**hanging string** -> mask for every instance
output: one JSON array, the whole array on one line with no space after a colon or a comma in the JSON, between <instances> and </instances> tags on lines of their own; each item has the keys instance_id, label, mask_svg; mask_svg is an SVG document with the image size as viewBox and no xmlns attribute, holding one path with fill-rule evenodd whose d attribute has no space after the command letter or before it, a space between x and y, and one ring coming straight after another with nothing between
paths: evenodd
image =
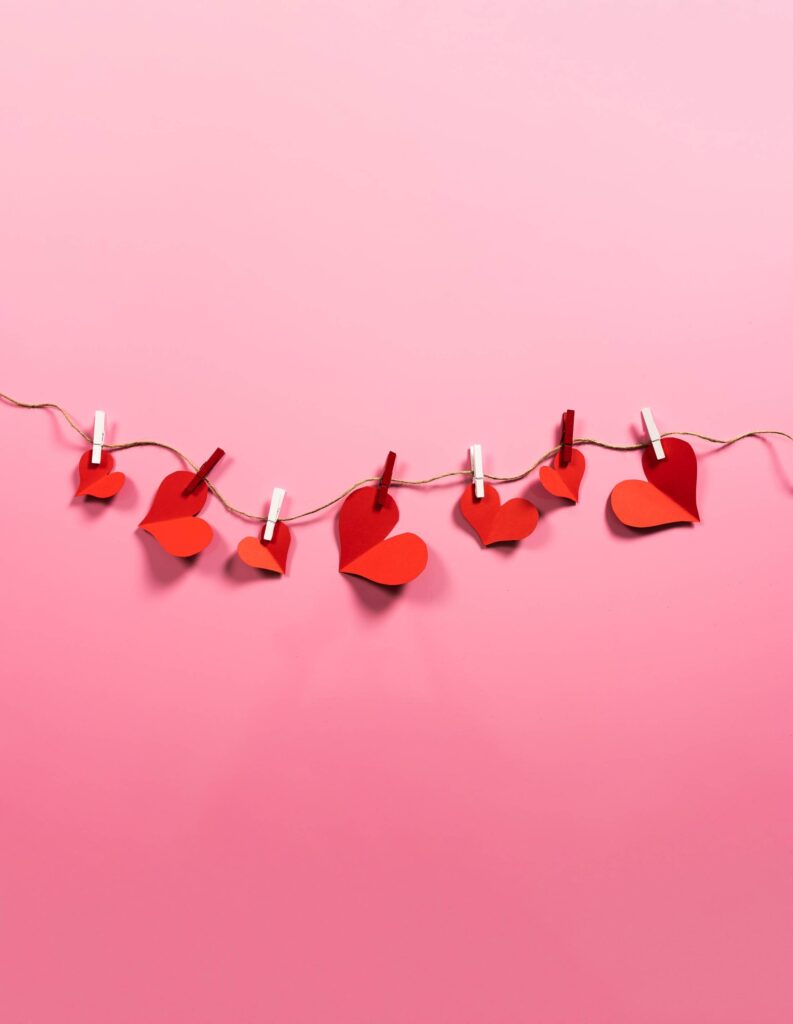
<instances>
[{"instance_id":1,"label":"hanging string","mask_svg":"<svg viewBox=\"0 0 793 1024\"><path fill-rule=\"evenodd\" d=\"M727 447L750 437L777 436L793 441L793 436L783 431L770 429L749 431L727 439L722 439L691 431L665 431L661 436L693 437L720 447ZM88 443L92 444L92 437L78 426L73 417L61 406L53 402L26 403L0 392L0 399L18 408L31 409L50 409L59 413L70 427ZM127 442L103 444L104 450L117 451L140 447L156 447L173 453L195 472L199 466L180 450L169 444L154 440L135 440ZM313 516L335 505L359 487L380 482L378 477L366 477L345 489L342 493L328 501L304 512L282 517L280 521L291 522ZM513 483L524 479L561 450L561 443L551 448L532 463L527 469L510 476L484 474L486 479L494 483ZM418 487L427 486L449 478L472 478L472 469L462 469L440 473L420 480L392 479L392 486ZM615 444L592 438L574 438L572 444L577 447L588 445L614 451L635 451L647 447L650 442L644 441L628 444ZM265 522L267 516L246 512L234 506L222 496L213 483L206 479L207 487L228 513L255 522Z\"/></svg>"}]
</instances>

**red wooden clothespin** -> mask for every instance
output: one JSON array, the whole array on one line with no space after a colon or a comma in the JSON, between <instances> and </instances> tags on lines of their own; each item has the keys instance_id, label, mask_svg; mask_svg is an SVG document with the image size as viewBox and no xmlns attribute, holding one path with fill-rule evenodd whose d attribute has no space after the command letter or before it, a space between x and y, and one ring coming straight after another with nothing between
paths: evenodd
<instances>
[{"instance_id":1,"label":"red wooden clothespin","mask_svg":"<svg viewBox=\"0 0 793 1024\"><path fill-rule=\"evenodd\" d=\"M211 456L200 467L194 476L187 485L182 493L186 497L193 493L200 485L215 466L222 458L225 454L223 449L217 448Z\"/></svg>"},{"instance_id":2,"label":"red wooden clothespin","mask_svg":"<svg viewBox=\"0 0 793 1024\"><path fill-rule=\"evenodd\" d=\"M388 454L382 476L375 495L375 508L379 509L383 507L392 480L392 476L395 463L396 455L392 450Z\"/></svg>"},{"instance_id":3,"label":"red wooden clothespin","mask_svg":"<svg viewBox=\"0 0 793 1024\"><path fill-rule=\"evenodd\" d=\"M574 418L575 414L573 410L567 410L562 417L562 433L561 446L559 454L559 461L561 466L565 466L569 464L572 456L573 446L572 447L573 438Z\"/></svg>"}]
</instances>

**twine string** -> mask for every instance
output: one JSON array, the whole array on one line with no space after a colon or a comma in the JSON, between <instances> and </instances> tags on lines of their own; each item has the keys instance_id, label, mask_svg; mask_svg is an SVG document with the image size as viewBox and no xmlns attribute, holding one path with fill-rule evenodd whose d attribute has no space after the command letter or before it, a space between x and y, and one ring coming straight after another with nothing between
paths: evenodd
<instances>
[{"instance_id":1,"label":"twine string","mask_svg":"<svg viewBox=\"0 0 793 1024\"><path fill-rule=\"evenodd\" d=\"M691 431L667 431L662 433L660 437L691 437L722 447L727 447L750 437L777 436L793 441L793 435L780 430L751 430L727 439L722 439ZM0 399L18 408L31 409L50 409L56 411L75 432L88 443L92 443L92 436L79 427L74 418L61 406L53 402L26 403L0 392ZM199 467L186 454L170 444L154 440L135 440L126 442L103 444L103 450L117 451L141 447L156 447L173 453L196 473ZM315 515L335 505L361 486L379 483L380 477L366 477L351 485L336 497L307 511L279 518L284 522L291 522ZM554 446L538 458L527 469L507 477L484 473L485 479L495 483L512 483L525 479L541 465L560 451L562 444ZM471 468L444 472L418 480L392 479L391 486L419 487L428 486L443 480L457 477L472 478ZM616 444L592 438L573 438L572 445L576 447L590 445L613 451L636 451L649 446L649 440L628 444ZM213 483L206 479L207 487L227 512L253 522L266 522L266 515L249 513L234 506L221 494Z\"/></svg>"}]
</instances>

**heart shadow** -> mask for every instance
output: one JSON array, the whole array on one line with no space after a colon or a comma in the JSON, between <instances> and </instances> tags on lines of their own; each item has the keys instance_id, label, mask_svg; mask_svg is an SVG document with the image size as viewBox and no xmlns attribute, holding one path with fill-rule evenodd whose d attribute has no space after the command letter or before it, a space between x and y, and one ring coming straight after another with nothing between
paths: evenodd
<instances>
[{"instance_id":1,"label":"heart shadow","mask_svg":"<svg viewBox=\"0 0 793 1024\"><path fill-rule=\"evenodd\" d=\"M647 534L655 534L683 527L694 527L694 523L670 523L649 527L630 527L623 523L614 513L609 496L605 504L605 517L607 525L614 536L624 540L636 540Z\"/></svg>"},{"instance_id":2,"label":"heart shadow","mask_svg":"<svg viewBox=\"0 0 793 1024\"><path fill-rule=\"evenodd\" d=\"M343 576L351 587L356 597L364 608L369 612L375 614L381 614L394 606L405 590L405 585L391 586L384 585L352 574L342 573L339 569L339 575ZM334 528L339 556L341 550L340 527L341 508L334 515Z\"/></svg>"},{"instance_id":3,"label":"heart shadow","mask_svg":"<svg viewBox=\"0 0 793 1024\"><path fill-rule=\"evenodd\" d=\"M152 581L157 584L166 585L172 584L186 576L198 566L199 554L185 558L173 556L164 551L156 539L145 531L138 529L135 533L143 547L150 576Z\"/></svg>"},{"instance_id":4,"label":"heart shadow","mask_svg":"<svg viewBox=\"0 0 793 1024\"><path fill-rule=\"evenodd\" d=\"M375 614L381 614L396 606L397 602L406 590L406 585L388 586L351 574L339 573L344 576L362 606L369 612Z\"/></svg>"},{"instance_id":5,"label":"heart shadow","mask_svg":"<svg viewBox=\"0 0 793 1024\"><path fill-rule=\"evenodd\" d=\"M121 510L128 511L135 507L138 501L138 490L127 475L124 485L118 493L108 498L100 498L90 495L78 495L74 492L70 504L80 510L86 518L94 519L99 517L104 509L113 507ZM75 490L77 483L77 474L75 474Z\"/></svg>"},{"instance_id":6,"label":"heart shadow","mask_svg":"<svg viewBox=\"0 0 793 1024\"><path fill-rule=\"evenodd\" d=\"M523 496L537 507L541 517L562 509L574 508L577 503L551 494L545 489L539 479L535 479L528 486Z\"/></svg>"},{"instance_id":7,"label":"heart shadow","mask_svg":"<svg viewBox=\"0 0 793 1024\"><path fill-rule=\"evenodd\" d=\"M270 581L282 579L287 575L252 566L247 563L240 557L236 547L226 559L223 568L224 574L228 580L238 584L248 584L254 582L266 580ZM290 565L296 546L295 534L293 530L290 537L289 555Z\"/></svg>"}]
</instances>

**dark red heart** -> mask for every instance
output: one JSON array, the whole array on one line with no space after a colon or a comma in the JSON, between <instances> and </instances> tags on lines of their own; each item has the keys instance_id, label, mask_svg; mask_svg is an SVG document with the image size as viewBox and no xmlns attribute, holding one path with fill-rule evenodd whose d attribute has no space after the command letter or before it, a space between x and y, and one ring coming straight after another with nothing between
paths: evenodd
<instances>
[{"instance_id":1,"label":"dark red heart","mask_svg":"<svg viewBox=\"0 0 793 1024\"><path fill-rule=\"evenodd\" d=\"M397 586L414 580L426 567L428 554L425 542L415 534L407 533L388 538L399 519L398 508L392 496L387 494L380 508L375 507L376 487L363 487L349 494L342 507L339 518L340 548L339 572L359 576L384 585Z\"/></svg>"},{"instance_id":2,"label":"dark red heart","mask_svg":"<svg viewBox=\"0 0 793 1024\"><path fill-rule=\"evenodd\" d=\"M697 465L696 456L690 444L678 438L666 437L662 442L666 458L658 460L651 446L645 447L642 457L642 465L647 481L629 480L617 484L611 495L612 509L619 520L629 527L646 528L669 524L700 521L696 500Z\"/></svg>"},{"instance_id":3,"label":"dark red heart","mask_svg":"<svg viewBox=\"0 0 793 1024\"><path fill-rule=\"evenodd\" d=\"M195 517L204 506L208 493L208 486L202 481L192 493L186 496L182 492L195 477L195 473L188 471L177 471L165 477L157 490L151 508L139 526L154 537L168 553L178 557L190 557L205 549L212 539L213 531L207 522Z\"/></svg>"}]
</instances>

